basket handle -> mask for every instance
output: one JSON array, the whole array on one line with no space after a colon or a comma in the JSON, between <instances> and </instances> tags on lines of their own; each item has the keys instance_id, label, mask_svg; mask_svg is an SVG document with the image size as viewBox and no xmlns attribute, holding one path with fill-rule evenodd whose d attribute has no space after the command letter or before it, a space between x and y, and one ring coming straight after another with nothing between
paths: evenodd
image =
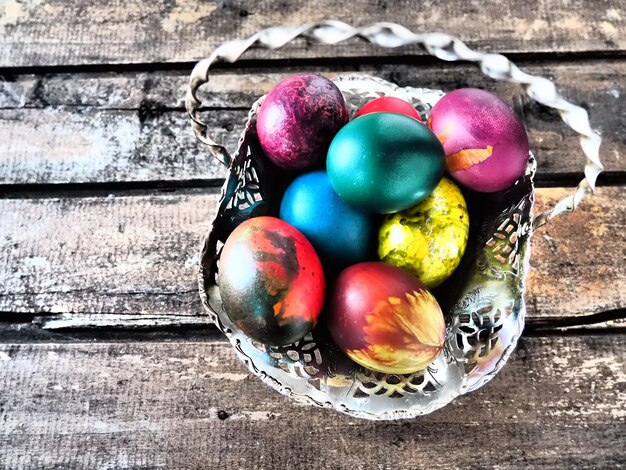
<instances>
[{"instance_id":1,"label":"basket handle","mask_svg":"<svg viewBox=\"0 0 626 470\"><path fill-rule=\"evenodd\" d=\"M429 33L417 34L398 24L382 22L356 28L340 21L323 21L296 27L272 27L258 32L247 39L229 41L222 44L207 58L197 63L192 71L185 101L193 131L197 138L208 146L212 154L225 166L230 167L232 159L225 147L212 140L208 133L208 127L199 117L201 102L198 96L198 89L209 80L208 71L214 62L235 62L250 48L278 49L300 36L305 36L323 44L336 44L356 36L382 47L391 48L415 44L421 44L428 53L446 61L456 61L463 60L477 63L484 74L496 80L521 84L529 97L546 106L557 110L566 124L580 135L580 143L586 158L584 177L573 193L560 201L553 207L534 218L533 231L544 225L555 216L567 212L572 212L586 195L594 191L597 178L603 167L599 157L600 135L591 129L588 114L586 110L567 101L560 96L553 82L548 79L523 72L503 55L479 52L471 49L457 38L443 33Z\"/></svg>"}]
</instances>

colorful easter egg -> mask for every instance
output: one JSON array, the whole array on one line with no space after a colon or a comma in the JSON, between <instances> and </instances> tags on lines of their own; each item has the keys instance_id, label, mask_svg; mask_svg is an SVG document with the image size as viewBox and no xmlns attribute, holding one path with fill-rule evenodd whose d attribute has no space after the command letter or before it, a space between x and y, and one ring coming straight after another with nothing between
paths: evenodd
<instances>
[{"instance_id":1,"label":"colorful easter egg","mask_svg":"<svg viewBox=\"0 0 626 470\"><path fill-rule=\"evenodd\" d=\"M355 114L354 118L367 114L378 112L389 112L403 114L418 120L421 121L421 118L415 108L408 102L402 99L390 96L384 96L372 100L367 103Z\"/></svg>"},{"instance_id":2,"label":"colorful easter egg","mask_svg":"<svg viewBox=\"0 0 626 470\"><path fill-rule=\"evenodd\" d=\"M403 374L422 370L432 363L442 349L445 338L445 323L439 304L425 286L415 277L400 268L379 262L366 262L347 267L338 277L331 299L327 320L327 325L330 333L339 348L358 364L379 372Z\"/></svg>"},{"instance_id":3,"label":"colorful easter egg","mask_svg":"<svg viewBox=\"0 0 626 470\"><path fill-rule=\"evenodd\" d=\"M280 208L280 218L284 220L302 232L313 245L325 266L344 267L367 259L371 248L373 225L372 216L349 205L335 193L331 186L325 171L315 171L298 177L291 183L284 194Z\"/></svg>"},{"instance_id":4,"label":"colorful easter egg","mask_svg":"<svg viewBox=\"0 0 626 470\"><path fill-rule=\"evenodd\" d=\"M313 247L303 234L287 223L277 218L264 216L250 219L238 226L227 239L221 254L219 268L219 284L221 297L226 314L233 323L250 338L271 345L286 345L297 341L307 335L315 325L323 305L325 290L325 280L321 263Z\"/></svg>"},{"instance_id":5,"label":"colorful easter egg","mask_svg":"<svg viewBox=\"0 0 626 470\"><path fill-rule=\"evenodd\" d=\"M266 156L280 167L292 170L299 170L312 167L324 159L329 145L335 134L349 120L349 112L342 94L335 84L326 78L312 74L301 74L285 78L269 92L261 106L257 116L256 128L260 144Z\"/></svg>"},{"instance_id":6,"label":"colorful easter egg","mask_svg":"<svg viewBox=\"0 0 626 470\"><path fill-rule=\"evenodd\" d=\"M469 188L481 192L494 192L503 190L509 187L525 173L529 155L528 137L519 116L504 102L494 94L478 89L467 88L453 91L447 94L434 106L428 119L428 125L441 141L445 150L447 170L456 181Z\"/></svg>"},{"instance_id":7,"label":"colorful easter egg","mask_svg":"<svg viewBox=\"0 0 626 470\"><path fill-rule=\"evenodd\" d=\"M450 277L459 264L465 251L469 233L469 217L466 203L460 189L449 179L444 177L432 193L425 199L415 206L398 213L386 217L380 229L378 253L381 260L404 269L415 275L429 288L436 287Z\"/></svg>"},{"instance_id":8,"label":"colorful easter egg","mask_svg":"<svg viewBox=\"0 0 626 470\"><path fill-rule=\"evenodd\" d=\"M351 121L340 130L333 140L328 151L327 162L327 170L330 182L334 190L347 202L365 211L380 213L392 213L411 207L428 196L440 181L445 169L445 155L442 147L436 136L423 124L412 118L401 114L381 112L364 115Z\"/></svg>"}]
</instances>

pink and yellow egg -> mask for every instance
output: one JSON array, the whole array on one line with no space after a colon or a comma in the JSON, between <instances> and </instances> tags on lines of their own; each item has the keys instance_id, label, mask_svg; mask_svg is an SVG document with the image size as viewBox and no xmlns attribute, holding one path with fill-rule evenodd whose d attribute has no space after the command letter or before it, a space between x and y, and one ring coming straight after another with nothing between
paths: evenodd
<instances>
[{"instance_id":1,"label":"pink and yellow egg","mask_svg":"<svg viewBox=\"0 0 626 470\"><path fill-rule=\"evenodd\" d=\"M427 125L437 136L443 145L446 156L446 169L455 180L464 186L479 192L497 192L512 186L524 173L527 166L529 155L528 137L521 120L511 107L494 94L480 89L466 88L453 91L445 95L433 108L427 121Z\"/></svg>"}]
</instances>

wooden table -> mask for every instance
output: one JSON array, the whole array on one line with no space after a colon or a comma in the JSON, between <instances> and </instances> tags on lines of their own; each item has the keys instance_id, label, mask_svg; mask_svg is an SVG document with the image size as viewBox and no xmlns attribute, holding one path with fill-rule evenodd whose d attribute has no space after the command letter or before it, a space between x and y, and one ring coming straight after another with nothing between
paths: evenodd
<instances>
[{"instance_id":1,"label":"wooden table","mask_svg":"<svg viewBox=\"0 0 626 470\"><path fill-rule=\"evenodd\" d=\"M338 8L335 1L129 1L3 0L0 9L0 468L325 468L615 468L626 463L626 226L626 102L626 5L620 1L546 0L425 2L353 0ZM263 385L237 359L225 339L210 325L200 305L195 278L198 249L214 210L225 172L193 137L181 102L192 65L225 39L242 38L272 24L295 24L331 17L358 25L383 20L400 22L416 31L439 30L458 35L474 47L508 54L523 69L555 79L565 97L586 107L604 136L602 156L607 168L596 196L584 201L576 213L559 218L535 235L527 296L528 320L525 334L507 366L490 385L427 417L404 422L372 423L295 404ZM233 149L249 105L286 74L306 70L332 75L358 69L404 85L449 89L474 85L496 91L523 113L539 163L537 205L543 209L573 189L584 164L577 140L552 112L528 101L517 87L489 82L473 66L444 64L425 56L417 47L383 52L356 40L331 49L301 41L276 54L255 52L239 65L217 68L206 103L216 137Z\"/></svg>"}]
</instances>

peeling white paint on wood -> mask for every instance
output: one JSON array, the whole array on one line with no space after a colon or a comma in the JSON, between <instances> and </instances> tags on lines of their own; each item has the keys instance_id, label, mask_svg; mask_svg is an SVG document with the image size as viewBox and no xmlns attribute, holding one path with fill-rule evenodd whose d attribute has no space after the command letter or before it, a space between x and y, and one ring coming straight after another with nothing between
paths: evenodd
<instances>
[{"instance_id":1,"label":"peeling white paint on wood","mask_svg":"<svg viewBox=\"0 0 626 470\"><path fill-rule=\"evenodd\" d=\"M615 8L610 8L606 10L606 18L610 20L621 21L623 17L622 18L622 13L619 9Z\"/></svg>"},{"instance_id":2,"label":"peeling white paint on wood","mask_svg":"<svg viewBox=\"0 0 626 470\"><path fill-rule=\"evenodd\" d=\"M15 0L2 0L0 3L0 30L3 30L5 25L12 25L16 23L22 14L22 3Z\"/></svg>"},{"instance_id":3,"label":"peeling white paint on wood","mask_svg":"<svg viewBox=\"0 0 626 470\"><path fill-rule=\"evenodd\" d=\"M238 382L248 379L250 376L249 374L241 373L219 372L210 372L209 375L217 380L226 380Z\"/></svg>"},{"instance_id":4,"label":"peeling white paint on wood","mask_svg":"<svg viewBox=\"0 0 626 470\"><path fill-rule=\"evenodd\" d=\"M142 314L124 314L120 315L112 314L105 314L65 313L57 316L43 317L36 317L34 321L44 329L49 330L58 330L72 328L103 328L115 326L124 326L130 328L170 326L205 326L212 323L207 315L190 316L180 315L155 315L150 311L154 309L146 307L146 312ZM52 308L52 313L68 312L71 309L66 305L60 305Z\"/></svg>"},{"instance_id":5,"label":"peeling white paint on wood","mask_svg":"<svg viewBox=\"0 0 626 470\"><path fill-rule=\"evenodd\" d=\"M600 23L600 27L603 32L604 32L606 36L612 39L617 39L619 35L619 31L617 27L612 23L607 21L604 21Z\"/></svg>"},{"instance_id":6,"label":"peeling white paint on wood","mask_svg":"<svg viewBox=\"0 0 626 470\"><path fill-rule=\"evenodd\" d=\"M43 256L34 256L24 259L24 262L23 260L24 265L34 268L49 267L50 263L47 257Z\"/></svg>"}]
</instances>

